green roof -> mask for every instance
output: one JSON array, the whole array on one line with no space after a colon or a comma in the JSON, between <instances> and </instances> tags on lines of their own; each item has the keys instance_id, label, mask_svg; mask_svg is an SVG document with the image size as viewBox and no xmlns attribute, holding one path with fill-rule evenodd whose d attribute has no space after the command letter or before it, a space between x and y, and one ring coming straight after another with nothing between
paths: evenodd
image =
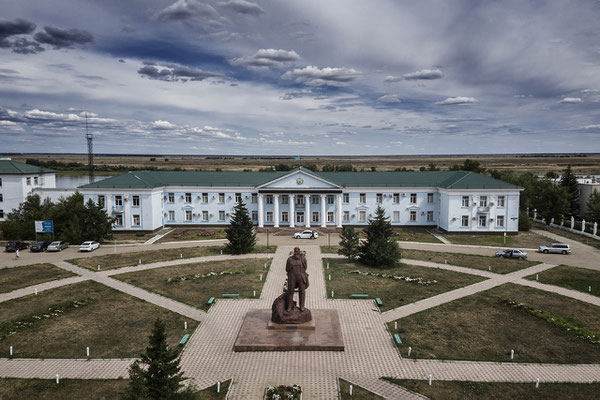
<instances>
[{"instance_id":1,"label":"green roof","mask_svg":"<svg viewBox=\"0 0 600 400\"><path fill-rule=\"evenodd\" d=\"M17 162L10 159L0 159L0 174L26 174L47 173L51 173L56 171L49 169L33 165Z\"/></svg>"},{"instance_id":2,"label":"green roof","mask_svg":"<svg viewBox=\"0 0 600 400\"><path fill-rule=\"evenodd\" d=\"M436 187L450 189L522 189L521 187L484 175L466 171L380 172L313 172L300 167L301 170L343 187ZM294 172L299 169L291 171L253 172L234 172L174 171L135 171L112 177L94 183L81 186L80 188L153 188L165 186L230 187L255 187Z\"/></svg>"}]
</instances>

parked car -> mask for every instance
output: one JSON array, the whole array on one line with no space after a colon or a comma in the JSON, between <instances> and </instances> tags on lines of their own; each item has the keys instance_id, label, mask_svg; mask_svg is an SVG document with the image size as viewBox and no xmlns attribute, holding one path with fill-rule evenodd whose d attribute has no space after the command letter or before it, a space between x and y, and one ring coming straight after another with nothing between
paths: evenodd
<instances>
[{"instance_id":1,"label":"parked car","mask_svg":"<svg viewBox=\"0 0 600 400\"><path fill-rule=\"evenodd\" d=\"M6 252L14 252L17 250L21 250L26 249L30 246L29 245L28 243L20 240L13 240L7 242L5 249Z\"/></svg>"},{"instance_id":2,"label":"parked car","mask_svg":"<svg viewBox=\"0 0 600 400\"><path fill-rule=\"evenodd\" d=\"M50 243L47 248L47 251L61 251L69 247L69 243L68 242L60 241L54 241Z\"/></svg>"},{"instance_id":3,"label":"parked car","mask_svg":"<svg viewBox=\"0 0 600 400\"><path fill-rule=\"evenodd\" d=\"M29 248L31 252L42 252L46 251L47 247L49 246L50 242L46 241L38 241L33 244Z\"/></svg>"},{"instance_id":4,"label":"parked car","mask_svg":"<svg viewBox=\"0 0 600 400\"><path fill-rule=\"evenodd\" d=\"M318 232L310 230L305 230L302 232L298 232L294 233L293 238L296 239L314 239L318 238Z\"/></svg>"},{"instance_id":5,"label":"parked car","mask_svg":"<svg viewBox=\"0 0 600 400\"><path fill-rule=\"evenodd\" d=\"M505 249L507 250L502 250L495 253L496 257L510 258L523 259L523 260L527 258L527 253L520 251L522 250L516 249Z\"/></svg>"},{"instance_id":6,"label":"parked car","mask_svg":"<svg viewBox=\"0 0 600 400\"><path fill-rule=\"evenodd\" d=\"M90 252L100 247L100 243L96 241L84 241L80 246L79 251L86 251Z\"/></svg>"},{"instance_id":7,"label":"parked car","mask_svg":"<svg viewBox=\"0 0 600 400\"><path fill-rule=\"evenodd\" d=\"M571 249L569 245L570 244L560 243L551 243L549 244L544 246L540 246L538 250L541 252L546 254L550 253L569 254L571 253Z\"/></svg>"}]
</instances>

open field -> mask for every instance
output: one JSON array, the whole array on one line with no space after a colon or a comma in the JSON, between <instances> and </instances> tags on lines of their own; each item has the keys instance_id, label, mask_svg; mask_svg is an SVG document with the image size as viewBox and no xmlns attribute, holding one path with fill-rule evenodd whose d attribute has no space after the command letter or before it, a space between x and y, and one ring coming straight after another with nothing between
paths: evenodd
<instances>
[{"instance_id":1,"label":"open field","mask_svg":"<svg viewBox=\"0 0 600 400\"><path fill-rule=\"evenodd\" d=\"M0 293L9 292L14 290L41 283L73 276L76 275L50 264L45 263L41 264L26 265L12 268L0 269Z\"/></svg>"},{"instance_id":2,"label":"open field","mask_svg":"<svg viewBox=\"0 0 600 400\"><path fill-rule=\"evenodd\" d=\"M147 339L156 318L161 318L166 324L169 345L173 347L177 345L184 333L184 321L188 322L188 334L193 331L197 323L173 312L143 301L95 282L88 281L58 288L0 303L0 357L9 357L9 345L14 347L14 357L38 358L84 358L86 354L86 347L90 346L90 356L94 358L111 358L136 357L147 347Z\"/></svg>"},{"instance_id":3,"label":"open field","mask_svg":"<svg viewBox=\"0 0 600 400\"><path fill-rule=\"evenodd\" d=\"M383 400L384 398L373 393L365 389L358 385L352 384L353 388L352 395L350 395L349 389L350 383L344 379L338 378L339 386L339 400L378 400Z\"/></svg>"},{"instance_id":4,"label":"open field","mask_svg":"<svg viewBox=\"0 0 600 400\"><path fill-rule=\"evenodd\" d=\"M253 298L253 291L256 290L256 297L259 298L270 267L271 259L246 259L188 264L117 275L112 277L120 280L190 305L194 307L206 310L211 307L206 304L210 297L221 298L222 293L237 293L242 298ZM201 276L193 277L193 275L206 275L212 273L217 274L212 276ZM264 275L261 282L260 274ZM263 268L266 262L267 269Z\"/></svg>"},{"instance_id":5,"label":"open field","mask_svg":"<svg viewBox=\"0 0 600 400\"><path fill-rule=\"evenodd\" d=\"M565 169L570 163L575 174L600 174L600 154L530 154L528 155L456 155L398 156L364 156L346 157L340 156L302 157L302 165L317 165L320 171L324 165L351 165L358 169L370 170L374 166L379 171L389 171L399 168L418 170L422 166L428 166L431 162L439 168L445 169L454 164L462 164L466 158L478 161L484 167L490 169L526 171L541 175L549 171L557 171ZM223 170L240 171L247 169L255 170L279 164L298 166L293 156L275 157L212 156L176 155L148 155L144 156L124 155L106 155L94 154L96 171L101 172L104 165L114 166L121 165L143 169L149 167L174 169L179 168L186 170L214 170L218 168ZM44 161L55 160L61 162L76 162L87 164L87 154L8 154L14 161L25 162L28 157ZM82 170L83 175L88 173Z\"/></svg>"},{"instance_id":6,"label":"open field","mask_svg":"<svg viewBox=\"0 0 600 400\"><path fill-rule=\"evenodd\" d=\"M559 265L559 266L542 272L538 274L539 282L563 287L598 296L600 296L600 271L592 270L564 265ZM530 280L535 280L535 275L524 277ZM591 286L591 291L589 290Z\"/></svg>"},{"instance_id":7,"label":"open field","mask_svg":"<svg viewBox=\"0 0 600 400\"><path fill-rule=\"evenodd\" d=\"M584 363L596 363L600 358L600 345L585 337L581 337L573 327L578 326L594 332L600 332L600 315L598 307L559 295L512 284L506 284L487 291L451 302L398 320L398 330L394 330L394 323L387 324L390 331L401 336L403 342L399 350L405 355L409 345L412 349L411 358L455 359L510 362L510 349L515 351L514 362ZM523 309L504 304L506 300L522 303L546 313L535 315ZM569 326L558 324L567 321Z\"/></svg>"},{"instance_id":8,"label":"open field","mask_svg":"<svg viewBox=\"0 0 600 400\"><path fill-rule=\"evenodd\" d=\"M177 241L204 240L217 239L222 239L226 238L225 228L216 228L208 227L206 228L178 228L173 230L163 237L156 242L161 243Z\"/></svg>"},{"instance_id":9,"label":"open field","mask_svg":"<svg viewBox=\"0 0 600 400\"><path fill-rule=\"evenodd\" d=\"M446 239L455 244L481 245L486 246L506 247L529 248L534 248L536 249L541 245L548 243L548 238L537 234L533 232L519 232L519 235L506 235L506 243L504 243L504 236L501 234L486 235L478 234L447 234L443 235Z\"/></svg>"},{"instance_id":10,"label":"open field","mask_svg":"<svg viewBox=\"0 0 600 400\"><path fill-rule=\"evenodd\" d=\"M375 268L357 263L349 263L345 260L339 259L324 259L324 270L328 298L331 298L331 291L334 290L334 298L350 298L350 294L368 294L370 299L380 298L383 302L382 311L388 310L464 286L479 282L486 278L451 271L403 264L395 268ZM349 273L358 270L363 272L420 278L425 282L432 282L425 284L376 276L366 276ZM328 275L331 275L332 281L328 280ZM325 268L329 262L329 269Z\"/></svg>"},{"instance_id":11,"label":"open field","mask_svg":"<svg viewBox=\"0 0 600 400\"><path fill-rule=\"evenodd\" d=\"M537 389L534 382L526 383L486 382L452 381L433 380L431 387L426 380L415 380L383 378L389 381L412 391L426 396L433 400L441 399L448 400L464 400L487 399L507 400L520 399L555 399L572 400L597 399L600 388L600 383L541 383Z\"/></svg>"}]
</instances>

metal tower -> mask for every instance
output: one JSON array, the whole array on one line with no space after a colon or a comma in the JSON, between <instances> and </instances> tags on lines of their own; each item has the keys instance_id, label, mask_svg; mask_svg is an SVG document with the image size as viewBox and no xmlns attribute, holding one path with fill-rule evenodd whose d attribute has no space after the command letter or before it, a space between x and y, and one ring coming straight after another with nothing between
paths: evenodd
<instances>
[{"instance_id":1,"label":"metal tower","mask_svg":"<svg viewBox=\"0 0 600 400\"><path fill-rule=\"evenodd\" d=\"M93 154L93 134L91 134L87 133L88 131L87 117L87 113L86 112L86 136L87 140L88 156L88 161L89 179L89 183L93 183L94 181L94 175Z\"/></svg>"}]
</instances>

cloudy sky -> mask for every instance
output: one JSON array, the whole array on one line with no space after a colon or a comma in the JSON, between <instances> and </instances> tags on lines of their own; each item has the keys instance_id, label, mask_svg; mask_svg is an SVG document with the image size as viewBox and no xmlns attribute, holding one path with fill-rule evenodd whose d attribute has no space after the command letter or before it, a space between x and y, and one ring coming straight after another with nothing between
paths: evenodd
<instances>
[{"instance_id":1,"label":"cloudy sky","mask_svg":"<svg viewBox=\"0 0 600 400\"><path fill-rule=\"evenodd\" d=\"M53 1L0 0L0 152L85 152L85 114L96 152L142 154L383 154L457 154L545 152L600 152L600 1L464 1L252 0L153 0Z\"/></svg>"}]
</instances>

